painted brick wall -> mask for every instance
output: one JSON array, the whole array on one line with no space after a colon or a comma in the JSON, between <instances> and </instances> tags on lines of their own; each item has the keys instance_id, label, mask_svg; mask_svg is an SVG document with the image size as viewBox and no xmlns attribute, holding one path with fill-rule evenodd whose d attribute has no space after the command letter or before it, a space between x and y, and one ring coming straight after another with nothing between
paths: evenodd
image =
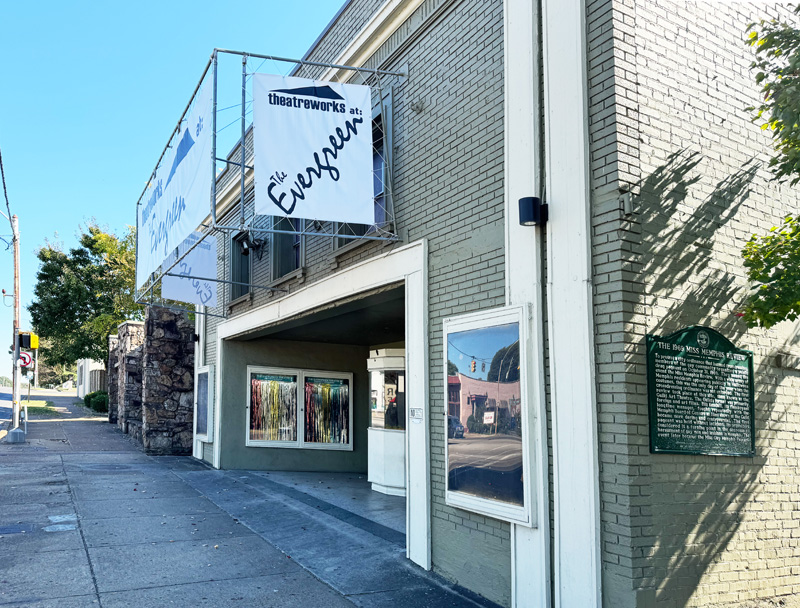
<instances>
[{"instance_id":1,"label":"painted brick wall","mask_svg":"<svg viewBox=\"0 0 800 608\"><path fill-rule=\"evenodd\" d=\"M406 240L429 239L429 272L430 396L433 562L436 572L503 605L510 605L510 533L508 524L446 506L444 499L445 475L445 409L443 395L442 322L445 317L504 305L503 158L503 59L502 0L426 0L408 22L376 54L384 70L408 70L407 78L387 78L382 84L393 88L394 124L394 192L398 227ZM280 287L292 291L394 246L381 243L366 244L336 256L329 239L307 238L304 276L279 283ZM381 2L352 2L308 58L332 61ZM233 307L232 316L282 296L255 289L253 298ZM207 362L216 360L216 319L208 318L206 350ZM269 251L254 265L253 282L264 284L269 282ZM300 75L316 75L316 70L301 70ZM224 262L220 259L219 272L227 276Z\"/></svg>"},{"instance_id":2,"label":"painted brick wall","mask_svg":"<svg viewBox=\"0 0 800 608\"><path fill-rule=\"evenodd\" d=\"M395 151L394 182L398 223L410 242L427 237L429 246L429 329L432 516L432 541L434 570L468 588L473 589L503 605L510 604L510 541L508 524L445 505L445 418L442 331L442 321L446 317L504 305L502 120L503 96L502 2L463 2L454 3L408 45L404 46L386 66L407 66L409 77L394 87ZM411 109L412 102L423 107L419 114ZM420 8L435 16L428 2Z\"/></svg>"},{"instance_id":3,"label":"painted brick wall","mask_svg":"<svg viewBox=\"0 0 800 608\"><path fill-rule=\"evenodd\" d=\"M800 590L800 521L798 517L798 444L800 372L776 367L776 354L797 351L796 328L785 324L770 331L748 330L736 314L747 287L739 253L752 232L763 233L782 216L799 208L797 192L773 183L767 170L769 137L752 124L744 108L758 99L749 68L751 55L742 42L748 24L763 17L789 16L788 10L773 3L670 2L636 3L626 0L596 0L587 2L594 287L601 484L604 606L741 606L745 601L794 595ZM755 355L757 457L751 458L649 454L644 339L647 333L664 335L691 324L710 325ZM618 199L620 189L634 191L634 215L623 217Z\"/></svg>"}]
</instances>

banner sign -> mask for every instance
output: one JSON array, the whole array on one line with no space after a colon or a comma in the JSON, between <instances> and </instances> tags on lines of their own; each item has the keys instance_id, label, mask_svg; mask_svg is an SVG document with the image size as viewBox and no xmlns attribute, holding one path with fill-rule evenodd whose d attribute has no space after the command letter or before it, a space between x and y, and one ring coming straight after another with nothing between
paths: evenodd
<instances>
[{"instance_id":1,"label":"banner sign","mask_svg":"<svg viewBox=\"0 0 800 608\"><path fill-rule=\"evenodd\" d=\"M375 224L372 158L371 94L369 86L347 84L255 73L253 80L254 112L255 214L363 224Z\"/></svg>"},{"instance_id":2,"label":"banner sign","mask_svg":"<svg viewBox=\"0 0 800 608\"><path fill-rule=\"evenodd\" d=\"M207 236L188 253L170 272L188 277L202 277L198 278L184 278L172 276L163 276L162 281L162 297L179 301L213 307L217 306L217 241L215 236ZM202 235L198 232L194 232L179 246L179 254L183 253L196 243ZM174 262L177 256L174 252L167 259L165 264Z\"/></svg>"},{"instance_id":3,"label":"banner sign","mask_svg":"<svg viewBox=\"0 0 800 608\"><path fill-rule=\"evenodd\" d=\"M207 84L198 91L192 110L182 122L180 135L165 155L137 209L138 217L136 286L141 287L171 251L198 227L209 214L212 173L210 156L212 145L212 87Z\"/></svg>"}]
</instances>

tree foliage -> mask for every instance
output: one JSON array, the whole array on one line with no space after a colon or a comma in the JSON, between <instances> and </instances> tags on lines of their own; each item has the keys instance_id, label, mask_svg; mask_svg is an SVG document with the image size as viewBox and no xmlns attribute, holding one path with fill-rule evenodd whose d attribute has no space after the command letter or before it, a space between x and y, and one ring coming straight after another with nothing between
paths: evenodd
<instances>
[{"instance_id":1,"label":"tree foliage","mask_svg":"<svg viewBox=\"0 0 800 608\"><path fill-rule=\"evenodd\" d=\"M49 364L40 356L38 362L38 380L40 386L57 386L62 384L68 380L76 378L77 372L77 367L75 363L67 364ZM49 340L42 338L40 341L40 353L49 346Z\"/></svg>"},{"instance_id":2,"label":"tree foliage","mask_svg":"<svg viewBox=\"0 0 800 608\"><path fill-rule=\"evenodd\" d=\"M47 243L36 252L40 263L32 304L28 307L35 331L46 340L40 349L40 357L49 365L70 365L80 358L104 360L107 356L107 337L125 319L142 319L141 307L135 304L135 231L131 226L121 239L91 223L81 232L79 246L65 253L58 244Z\"/></svg>"},{"instance_id":3,"label":"tree foliage","mask_svg":"<svg viewBox=\"0 0 800 608\"><path fill-rule=\"evenodd\" d=\"M754 69L756 83L761 87L762 103L748 110L754 112L754 121L762 121L762 129L771 131L775 154L770 160L769 165L776 179L795 185L800 181L800 29L795 25L775 20L767 21L763 20L750 26L747 42L755 51ZM782 225L772 228L766 236L753 235L743 250L744 262L752 288L744 304L744 318L750 327L758 326L769 327L783 320L796 320L800 311L800 216L784 218ZM800 15L800 5L794 8L795 15Z\"/></svg>"},{"instance_id":4,"label":"tree foliage","mask_svg":"<svg viewBox=\"0 0 800 608\"><path fill-rule=\"evenodd\" d=\"M800 217L787 216L781 226L772 228L768 234L763 236L753 236L746 245L743 254L752 288L745 304L744 316L749 326L763 326L768 328L783 320L795 321L800 313Z\"/></svg>"},{"instance_id":5,"label":"tree foliage","mask_svg":"<svg viewBox=\"0 0 800 608\"><path fill-rule=\"evenodd\" d=\"M763 21L750 26L747 42L755 51L755 59L751 66L755 72L755 81L761 88L762 102L757 106L748 108L755 113L754 120L762 122L762 128L771 132L776 153L771 159L769 164L777 179L790 181L793 186L800 180L800 30L794 25L775 20ZM800 14L800 5L794 8L795 14Z\"/></svg>"},{"instance_id":6,"label":"tree foliage","mask_svg":"<svg viewBox=\"0 0 800 608\"><path fill-rule=\"evenodd\" d=\"M457 375L459 371L457 365L448 359L447 364L448 376L453 376Z\"/></svg>"},{"instance_id":7,"label":"tree foliage","mask_svg":"<svg viewBox=\"0 0 800 608\"><path fill-rule=\"evenodd\" d=\"M497 351L493 357L487 376L487 381L515 382L519 380L520 374L520 363L519 342L518 340L507 347L502 348Z\"/></svg>"}]
</instances>

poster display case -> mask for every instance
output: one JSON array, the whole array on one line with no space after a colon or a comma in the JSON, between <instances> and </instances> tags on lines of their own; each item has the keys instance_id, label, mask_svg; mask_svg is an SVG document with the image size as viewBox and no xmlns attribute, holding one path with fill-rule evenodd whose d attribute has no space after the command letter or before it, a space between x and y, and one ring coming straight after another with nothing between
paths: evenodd
<instances>
[{"instance_id":1,"label":"poster display case","mask_svg":"<svg viewBox=\"0 0 800 608\"><path fill-rule=\"evenodd\" d=\"M373 490L386 494L401 496L405 495L406 418L405 357L405 349L381 349L370 351L371 356L368 361L371 400L370 409L370 426L368 430L368 478Z\"/></svg>"},{"instance_id":2,"label":"poster display case","mask_svg":"<svg viewBox=\"0 0 800 608\"><path fill-rule=\"evenodd\" d=\"M195 374L194 409L194 433L196 441L208 442L211 435L211 429L213 425L214 365L197 367Z\"/></svg>"},{"instance_id":3,"label":"poster display case","mask_svg":"<svg viewBox=\"0 0 800 608\"><path fill-rule=\"evenodd\" d=\"M352 450L352 386L353 378L351 373L248 366L247 371L249 389L246 445L253 447L271 447Z\"/></svg>"},{"instance_id":4,"label":"poster display case","mask_svg":"<svg viewBox=\"0 0 800 608\"><path fill-rule=\"evenodd\" d=\"M445 354L443 364L445 373L444 394L447 404L443 424L446 441L446 504L522 525L531 525L531 502L528 463L527 400L526 371L527 316L523 307L508 307L444 320Z\"/></svg>"}]
</instances>

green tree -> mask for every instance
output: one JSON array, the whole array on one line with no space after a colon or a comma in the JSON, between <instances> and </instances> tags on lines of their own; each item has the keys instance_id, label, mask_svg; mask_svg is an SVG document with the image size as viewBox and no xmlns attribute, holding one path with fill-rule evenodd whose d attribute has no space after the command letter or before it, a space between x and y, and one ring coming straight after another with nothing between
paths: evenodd
<instances>
[{"instance_id":1,"label":"green tree","mask_svg":"<svg viewBox=\"0 0 800 608\"><path fill-rule=\"evenodd\" d=\"M519 380L520 374L519 370L520 366L519 342L518 340L507 347L502 348L497 351L493 357L487 376L487 381L515 382Z\"/></svg>"},{"instance_id":2,"label":"green tree","mask_svg":"<svg viewBox=\"0 0 800 608\"><path fill-rule=\"evenodd\" d=\"M458 374L458 369L457 365L448 359L447 362L448 376L454 376Z\"/></svg>"},{"instance_id":3,"label":"green tree","mask_svg":"<svg viewBox=\"0 0 800 608\"><path fill-rule=\"evenodd\" d=\"M50 365L45 362L41 356L38 361L39 369L38 377L40 386L56 386L76 377L77 373L77 367L75 363ZM40 350L47 346L48 340L42 339L40 345Z\"/></svg>"},{"instance_id":4,"label":"green tree","mask_svg":"<svg viewBox=\"0 0 800 608\"><path fill-rule=\"evenodd\" d=\"M40 357L48 366L71 365L80 358L107 359L107 337L124 319L142 319L141 307L135 304L135 231L131 226L121 239L91 223L81 233L78 246L65 253L58 244L47 243L36 252L40 263L32 304L28 307L35 330L45 340L40 350Z\"/></svg>"},{"instance_id":5,"label":"green tree","mask_svg":"<svg viewBox=\"0 0 800 608\"><path fill-rule=\"evenodd\" d=\"M756 82L761 88L761 104L748 109L754 112L754 121L762 121L762 129L771 132L775 153L768 163L776 179L789 182L794 187L800 180L800 30L797 25L774 20L762 21L750 25L747 44L755 50L755 59L752 64ZM767 235L753 235L746 245L743 254L751 289L744 304L743 316L750 327L758 326L769 327L783 320L795 320L800 312L800 216L786 217L782 225L772 228ZM793 8L795 16L800 14L800 5Z\"/></svg>"},{"instance_id":6,"label":"green tree","mask_svg":"<svg viewBox=\"0 0 800 608\"><path fill-rule=\"evenodd\" d=\"M763 236L753 236L746 245L743 254L751 286L744 308L744 317L749 326L762 326L768 328L781 321L786 320L795 321L800 313L800 217L787 216L781 226L772 228L768 234Z\"/></svg>"},{"instance_id":7,"label":"green tree","mask_svg":"<svg viewBox=\"0 0 800 608\"><path fill-rule=\"evenodd\" d=\"M755 59L750 67L756 72L755 81L761 88L762 103L748 109L755 113L754 120L762 122L761 128L771 132L776 153L771 159L769 164L776 177L781 180L789 180L793 186L800 180L800 31L795 25L776 20L762 21L750 25L746 43L755 50ZM794 8L794 14L800 14L800 5Z\"/></svg>"}]
</instances>

